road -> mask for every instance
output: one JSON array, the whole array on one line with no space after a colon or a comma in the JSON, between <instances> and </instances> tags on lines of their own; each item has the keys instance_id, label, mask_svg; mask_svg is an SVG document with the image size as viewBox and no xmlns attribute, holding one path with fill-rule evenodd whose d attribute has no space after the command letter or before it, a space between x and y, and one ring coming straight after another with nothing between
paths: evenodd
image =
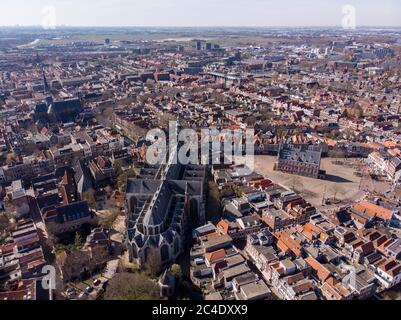
<instances>
[{"instance_id":1,"label":"road","mask_svg":"<svg viewBox=\"0 0 401 320\"><path fill-rule=\"evenodd\" d=\"M367 192L361 190L356 194L351 197L351 198L344 200L337 204L315 206L318 212L319 211L337 211L341 209L342 208L349 207L356 203L361 201L367 196Z\"/></svg>"},{"instance_id":2,"label":"road","mask_svg":"<svg viewBox=\"0 0 401 320\"><path fill-rule=\"evenodd\" d=\"M46 227L42 220L39 208L35 197L28 196L28 203L30 207L31 218L32 218L38 231L38 234L42 248L45 260L51 265L55 268L56 272L56 293L55 291L56 299L61 296L60 294L64 286L64 283L59 269L56 263L56 258L53 249L49 240L49 236L47 232Z\"/></svg>"},{"instance_id":3,"label":"road","mask_svg":"<svg viewBox=\"0 0 401 320\"><path fill-rule=\"evenodd\" d=\"M255 263L252 257L250 257L244 248L245 246L245 241L241 241L237 243L236 242L235 247L238 251L244 258L247 262L247 264L251 270L253 272L258 275L258 277L264 281L272 292L275 297L276 300L284 300L281 296L273 286L266 280L264 275L263 274L255 264Z\"/></svg>"},{"instance_id":4,"label":"road","mask_svg":"<svg viewBox=\"0 0 401 320\"><path fill-rule=\"evenodd\" d=\"M117 258L112 260L108 261L103 274L103 277L107 278L109 281L117 272L117 271L119 263L121 257L119 255Z\"/></svg>"}]
</instances>

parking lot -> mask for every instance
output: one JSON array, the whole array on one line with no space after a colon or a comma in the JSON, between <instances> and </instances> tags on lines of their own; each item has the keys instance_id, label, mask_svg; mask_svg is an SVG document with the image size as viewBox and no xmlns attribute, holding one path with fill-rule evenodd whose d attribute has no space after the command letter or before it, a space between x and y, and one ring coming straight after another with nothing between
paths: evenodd
<instances>
[{"instance_id":1,"label":"parking lot","mask_svg":"<svg viewBox=\"0 0 401 320\"><path fill-rule=\"evenodd\" d=\"M70 283L67 288L63 293L64 297L69 300L96 300L104 291L104 287L109 279L98 275L90 279L80 282L74 283Z\"/></svg>"}]
</instances>

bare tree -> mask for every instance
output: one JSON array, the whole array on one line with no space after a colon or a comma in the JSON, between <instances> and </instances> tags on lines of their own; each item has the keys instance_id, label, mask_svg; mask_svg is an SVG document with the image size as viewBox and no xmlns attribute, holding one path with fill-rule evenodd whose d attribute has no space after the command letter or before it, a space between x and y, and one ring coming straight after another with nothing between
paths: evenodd
<instances>
[{"instance_id":1,"label":"bare tree","mask_svg":"<svg viewBox=\"0 0 401 320\"><path fill-rule=\"evenodd\" d=\"M335 201L339 200L337 198L338 195L343 193L344 191L344 190L340 185L336 184L335 184L332 189L333 193L333 200Z\"/></svg>"},{"instance_id":2,"label":"bare tree","mask_svg":"<svg viewBox=\"0 0 401 320\"><path fill-rule=\"evenodd\" d=\"M158 249L156 248L150 248L147 256L146 267L150 273L154 276L157 276L162 270L162 263L160 254Z\"/></svg>"},{"instance_id":3,"label":"bare tree","mask_svg":"<svg viewBox=\"0 0 401 320\"><path fill-rule=\"evenodd\" d=\"M121 273L114 276L109 282L105 292L105 296L104 296L106 300L155 300L160 299L158 285L144 275L136 273L135 274L125 273Z\"/></svg>"},{"instance_id":4,"label":"bare tree","mask_svg":"<svg viewBox=\"0 0 401 320\"><path fill-rule=\"evenodd\" d=\"M96 208L97 205L95 195L95 190L93 189L89 189L81 195L84 201L86 201L91 208Z\"/></svg>"},{"instance_id":5,"label":"bare tree","mask_svg":"<svg viewBox=\"0 0 401 320\"><path fill-rule=\"evenodd\" d=\"M302 192L304 188L303 184L302 183L299 178L295 177L294 176L291 180L291 186L292 190L298 192Z\"/></svg>"},{"instance_id":6,"label":"bare tree","mask_svg":"<svg viewBox=\"0 0 401 320\"><path fill-rule=\"evenodd\" d=\"M0 239L5 235L6 235L10 227L10 224L9 219L5 213L0 213Z\"/></svg>"}]
</instances>

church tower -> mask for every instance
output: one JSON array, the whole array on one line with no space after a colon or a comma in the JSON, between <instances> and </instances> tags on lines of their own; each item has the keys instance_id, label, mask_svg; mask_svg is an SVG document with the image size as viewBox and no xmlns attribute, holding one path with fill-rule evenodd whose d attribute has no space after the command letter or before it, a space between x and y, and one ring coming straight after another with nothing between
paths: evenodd
<instances>
[{"instance_id":1,"label":"church tower","mask_svg":"<svg viewBox=\"0 0 401 320\"><path fill-rule=\"evenodd\" d=\"M46 77L44 67L42 64L42 78L43 82L44 92L45 95L49 93L49 87Z\"/></svg>"}]
</instances>

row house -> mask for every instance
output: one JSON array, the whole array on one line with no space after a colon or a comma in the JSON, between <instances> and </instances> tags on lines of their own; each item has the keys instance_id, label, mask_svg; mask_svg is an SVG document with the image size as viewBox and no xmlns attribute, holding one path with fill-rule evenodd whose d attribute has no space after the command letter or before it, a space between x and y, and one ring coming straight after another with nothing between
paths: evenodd
<instances>
[{"instance_id":1,"label":"row house","mask_svg":"<svg viewBox=\"0 0 401 320\"><path fill-rule=\"evenodd\" d=\"M52 149L50 151L53 157L55 166L57 169L66 165L70 165L75 163L79 160L82 159L87 156L85 153L84 149L82 149L80 145L76 144L70 144L66 146L65 147Z\"/></svg>"},{"instance_id":2,"label":"row house","mask_svg":"<svg viewBox=\"0 0 401 320\"><path fill-rule=\"evenodd\" d=\"M386 289L388 289L397 285L401 282L401 264L398 260L392 259L388 259L378 266L375 273L375 276L383 287Z\"/></svg>"},{"instance_id":3,"label":"row house","mask_svg":"<svg viewBox=\"0 0 401 320\"><path fill-rule=\"evenodd\" d=\"M21 162L13 163L14 164L4 166L0 168L0 183L10 183L15 180L22 180L28 182L32 178L52 172L54 169L54 161L51 156L51 154L46 152L44 157L39 158L31 156L24 158Z\"/></svg>"}]
</instances>

